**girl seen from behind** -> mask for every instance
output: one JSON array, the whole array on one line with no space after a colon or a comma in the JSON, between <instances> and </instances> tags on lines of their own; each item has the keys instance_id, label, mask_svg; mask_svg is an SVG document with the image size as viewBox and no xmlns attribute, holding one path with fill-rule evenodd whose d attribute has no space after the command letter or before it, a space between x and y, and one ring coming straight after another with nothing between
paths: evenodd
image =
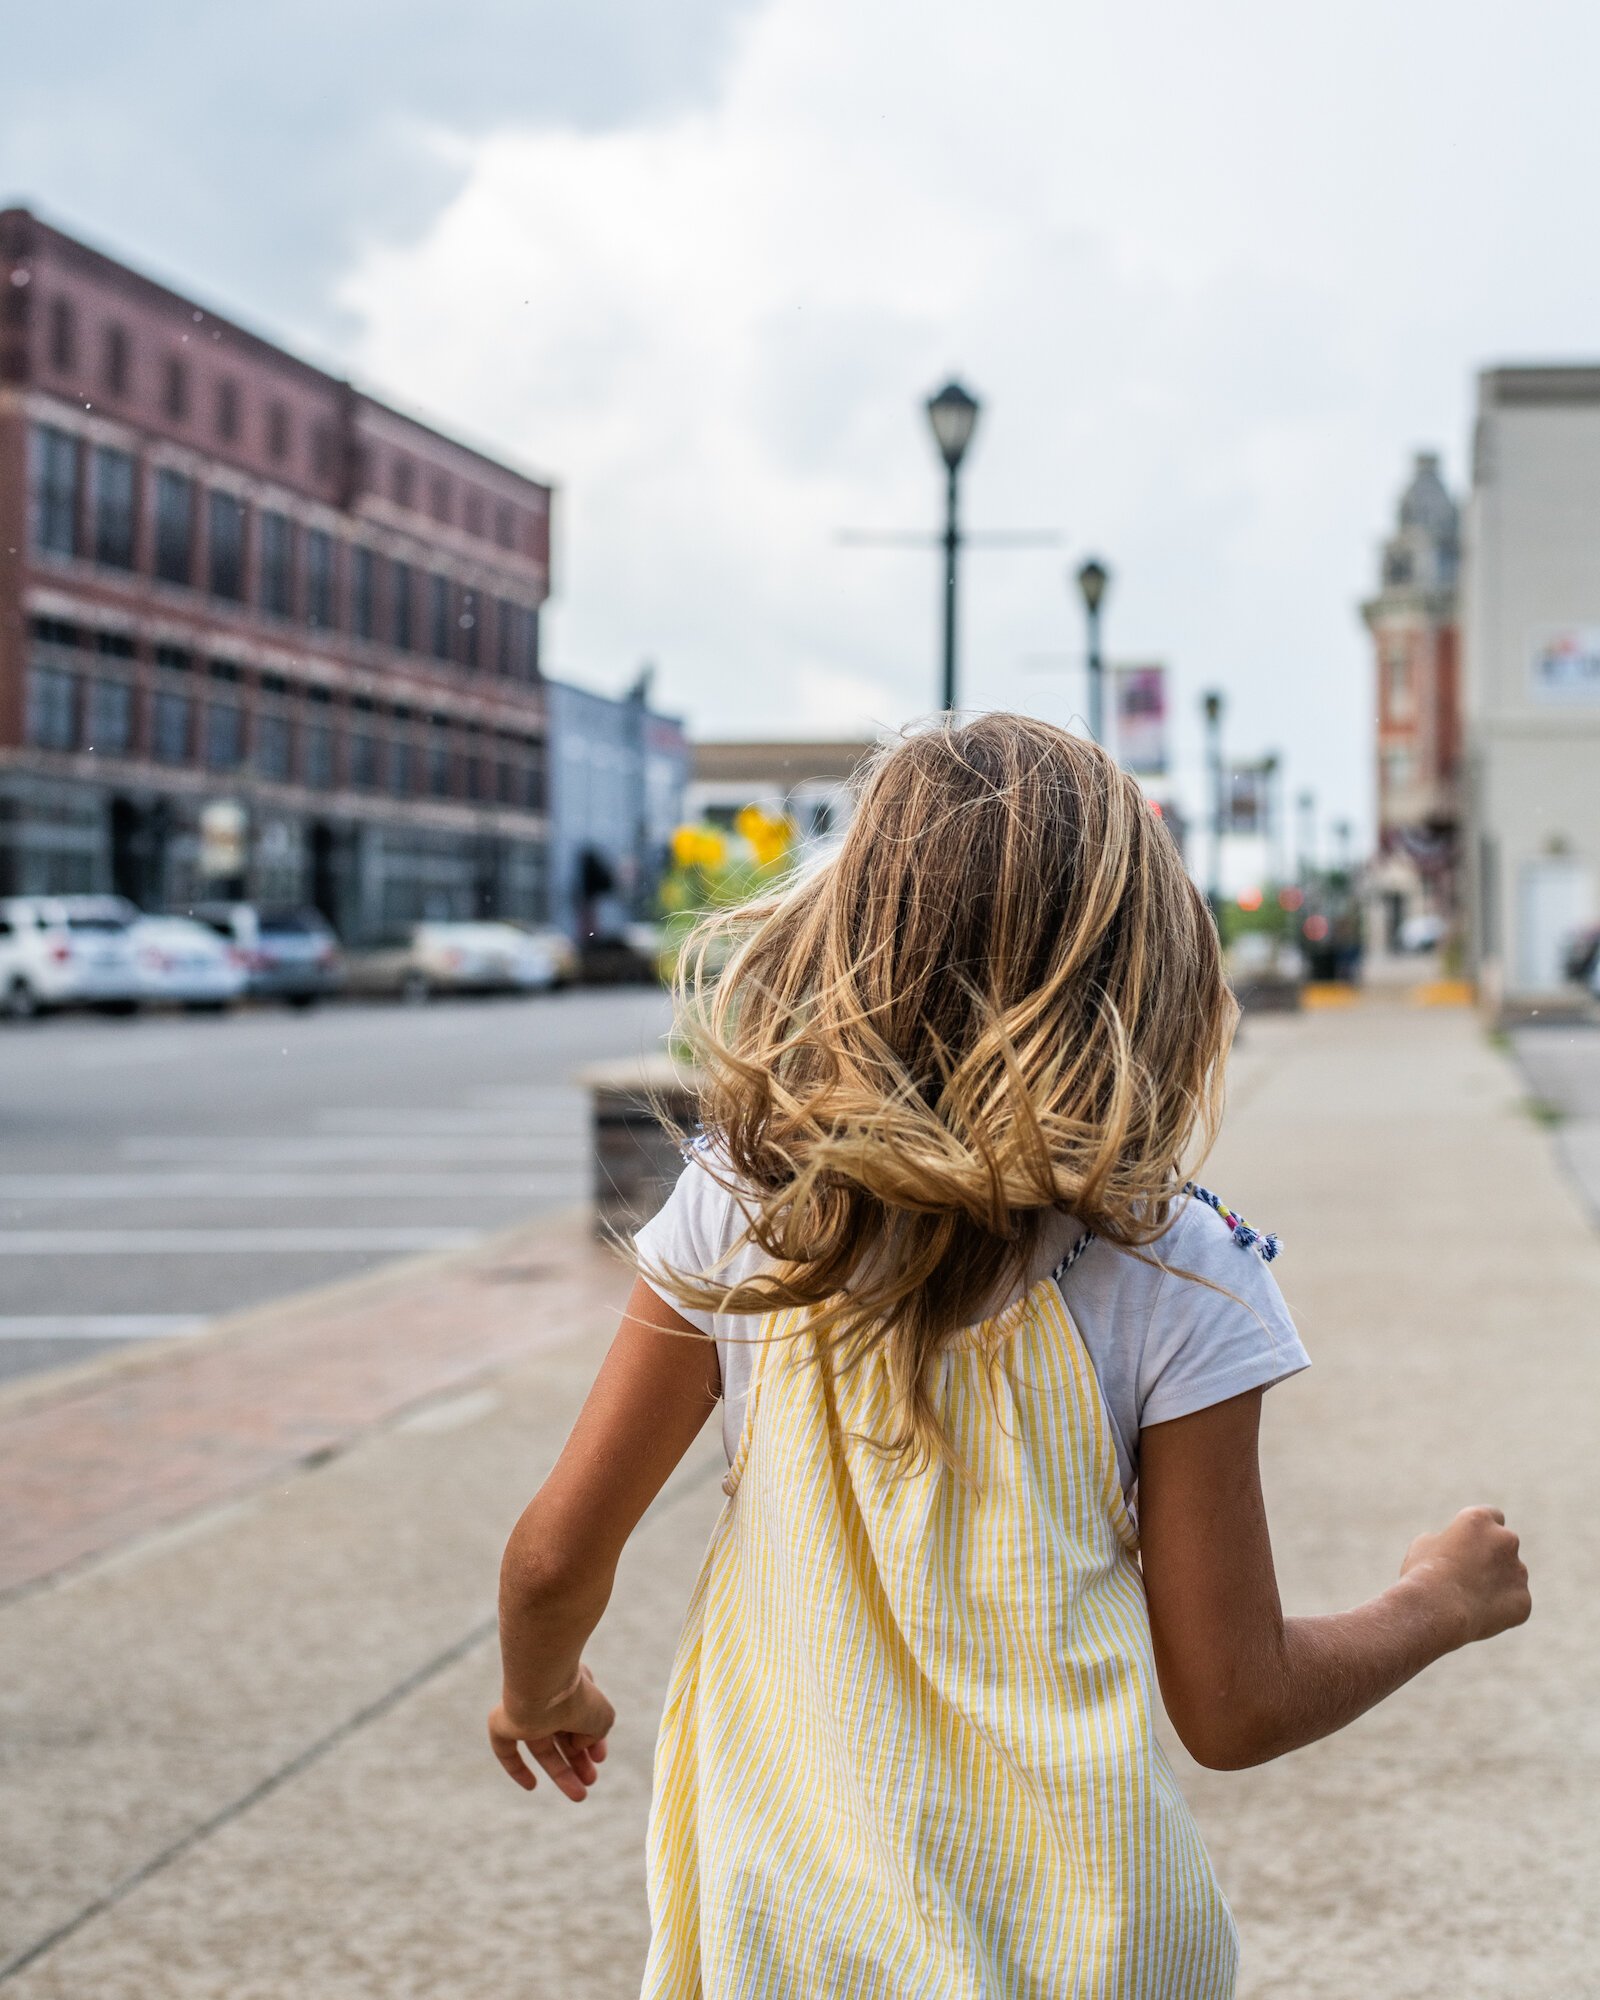
<instances>
[{"instance_id":1,"label":"girl seen from behind","mask_svg":"<svg viewBox=\"0 0 1600 2000\"><path fill-rule=\"evenodd\" d=\"M1187 1749L1225 1769L1264 1761L1341 1728L1445 1652L1523 1621L1530 1605L1515 1537L1482 1506L1411 1544L1397 1582L1354 1612L1285 1620L1279 1604L1255 1453L1263 1391L1308 1363L1267 1265L1274 1247L1187 1179L1213 1139L1234 1015L1211 917L1138 789L1097 747L1034 720L998 714L930 727L880 754L841 849L786 892L708 926L679 993L702 1078L702 1130L669 1203L637 1237L638 1278L622 1326L564 1453L507 1545L501 1593L505 1692L489 1726L498 1759L529 1790L541 1769L572 1800L597 1782L613 1711L581 1662L630 1531L720 1400L728 1494L689 1609L659 1737L649 1848L652 1939L644 1993L686 1996L1127 1996L1127 2000L1222 2000L1234 1990L1237 1944L1231 1916L1154 1732L1156 1690Z\"/></svg>"}]
</instances>

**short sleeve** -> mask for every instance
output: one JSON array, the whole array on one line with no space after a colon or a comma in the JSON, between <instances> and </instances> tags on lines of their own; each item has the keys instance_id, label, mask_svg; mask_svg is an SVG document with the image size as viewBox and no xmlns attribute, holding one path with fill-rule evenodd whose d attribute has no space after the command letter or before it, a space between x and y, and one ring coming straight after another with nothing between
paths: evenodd
<instances>
[{"instance_id":1,"label":"short sleeve","mask_svg":"<svg viewBox=\"0 0 1600 2000\"><path fill-rule=\"evenodd\" d=\"M649 1275L677 1271L698 1274L717 1267L731 1286L762 1258L755 1246L745 1246L723 1264L748 1223L739 1201L708 1167L702 1155L692 1150L668 1199L655 1216L635 1233L634 1247L646 1268L646 1281L690 1324L707 1335L716 1334L718 1316L700 1307L683 1304L671 1295L666 1279Z\"/></svg>"},{"instance_id":2,"label":"short sleeve","mask_svg":"<svg viewBox=\"0 0 1600 2000\"><path fill-rule=\"evenodd\" d=\"M1165 1267L1156 1290L1139 1365L1138 1390L1140 1428L1185 1416L1254 1389L1264 1389L1311 1365L1272 1271L1253 1245L1242 1244L1224 1220L1198 1201L1191 1201L1156 1249Z\"/></svg>"}]
</instances>

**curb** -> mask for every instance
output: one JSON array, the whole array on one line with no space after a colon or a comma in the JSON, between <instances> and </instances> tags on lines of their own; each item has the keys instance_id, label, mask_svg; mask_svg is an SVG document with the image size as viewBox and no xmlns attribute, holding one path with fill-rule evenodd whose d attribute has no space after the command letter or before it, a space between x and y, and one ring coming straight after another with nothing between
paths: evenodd
<instances>
[{"instance_id":1,"label":"curb","mask_svg":"<svg viewBox=\"0 0 1600 2000\"><path fill-rule=\"evenodd\" d=\"M574 1203L486 1235L466 1245L421 1252L385 1262L374 1269L220 1316L192 1331L134 1343L63 1367L32 1374L0 1386L0 1418L11 1418L39 1406L67 1400L100 1387L111 1378L145 1372L212 1343L244 1341L261 1330L315 1311L355 1306L428 1275L459 1267L464 1274L475 1266L496 1261L507 1249L551 1236L568 1245L575 1227L590 1233L590 1208Z\"/></svg>"}]
</instances>

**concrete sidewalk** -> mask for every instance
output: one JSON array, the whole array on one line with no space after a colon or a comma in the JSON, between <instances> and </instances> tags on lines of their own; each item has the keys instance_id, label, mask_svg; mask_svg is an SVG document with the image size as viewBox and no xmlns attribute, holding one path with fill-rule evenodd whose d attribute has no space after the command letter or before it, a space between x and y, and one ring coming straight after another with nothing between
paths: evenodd
<instances>
[{"instance_id":1,"label":"concrete sidewalk","mask_svg":"<svg viewBox=\"0 0 1600 2000\"><path fill-rule=\"evenodd\" d=\"M10 2000L393 2000L623 1996L635 1991L645 1932L641 1848L653 1726L682 1608L719 1496L714 1438L693 1452L635 1541L592 1657L622 1717L601 1789L583 1808L514 1792L481 1747L496 1671L489 1623L499 1542L557 1447L602 1349L625 1278L572 1226L379 1278L0 1407L4 1505L26 1507L30 1538L0 1611L5 1812L0 1825L0 1983ZM1245 1935L1245 1996L1533 1999L1600 1991L1595 1902L1597 1472L1562 1416L1588 1422L1600 1371L1600 1250L1510 1072L1471 1017L1378 1003L1344 1013L1252 1022L1235 1068L1233 1114L1207 1179L1287 1245L1277 1269L1318 1366L1269 1400L1266 1466L1286 1601L1292 1610L1333 1609L1386 1582L1410 1534L1472 1499L1499 1500L1524 1533L1534 1578L1536 1618L1522 1633L1450 1660L1346 1734L1263 1771L1225 1777L1181 1765Z\"/></svg>"}]
</instances>

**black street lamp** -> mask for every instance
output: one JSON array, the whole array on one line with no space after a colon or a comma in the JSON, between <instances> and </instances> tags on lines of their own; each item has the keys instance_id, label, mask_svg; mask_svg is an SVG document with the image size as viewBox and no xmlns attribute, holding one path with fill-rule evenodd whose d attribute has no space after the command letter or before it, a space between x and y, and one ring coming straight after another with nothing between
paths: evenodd
<instances>
[{"instance_id":1,"label":"black street lamp","mask_svg":"<svg viewBox=\"0 0 1600 2000\"><path fill-rule=\"evenodd\" d=\"M1208 898L1214 914L1220 914L1222 897L1221 878L1221 855L1224 824L1224 784L1222 734L1224 696L1220 691L1212 690L1203 694L1202 705L1206 728L1207 754L1211 784L1210 842Z\"/></svg>"},{"instance_id":2,"label":"black street lamp","mask_svg":"<svg viewBox=\"0 0 1600 2000\"><path fill-rule=\"evenodd\" d=\"M954 380L927 401L926 409L935 440L947 470L947 517L944 538L945 568L943 668L943 709L953 711L956 705L956 597L958 556L961 545L958 511L958 472L978 419L980 403Z\"/></svg>"},{"instance_id":3,"label":"black street lamp","mask_svg":"<svg viewBox=\"0 0 1600 2000\"><path fill-rule=\"evenodd\" d=\"M1076 571L1076 580L1085 606L1088 644L1089 722L1091 736L1097 743L1104 744L1104 673L1101 646L1101 607L1110 579L1110 571L1096 558L1090 557Z\"/></svg>"}]
</instances>

